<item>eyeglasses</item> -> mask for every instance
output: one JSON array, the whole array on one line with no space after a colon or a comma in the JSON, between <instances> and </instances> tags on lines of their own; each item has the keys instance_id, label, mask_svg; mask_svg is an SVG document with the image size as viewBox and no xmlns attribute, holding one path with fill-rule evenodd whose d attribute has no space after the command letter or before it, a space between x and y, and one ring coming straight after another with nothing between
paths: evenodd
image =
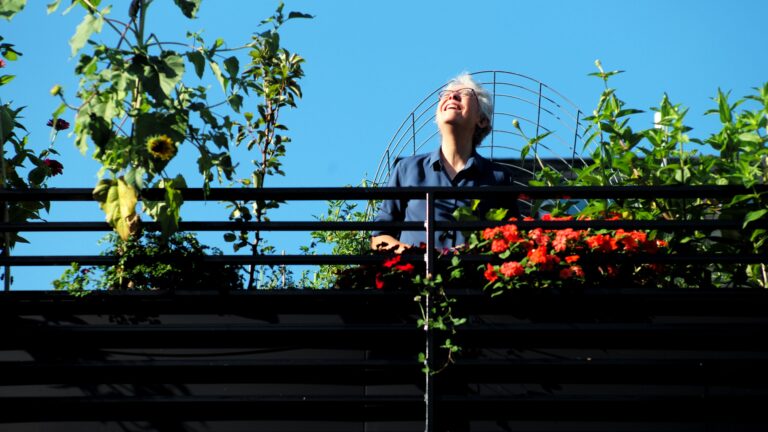
<instances>
[{"instance_id":1,"label":"eyeglasses","mask_svg":"<svg viewBox=\"0 0 768 432\"><path fill-rule=\"evenodd\" d=\"M458 94L462 98L466 97L468 98L471 96L476 96L474 89L470 88L460 88L462 89L446 90L442 90L438 93L439 101L448 98L453 98L454 94Z\"/></svg>"}]
</instances>

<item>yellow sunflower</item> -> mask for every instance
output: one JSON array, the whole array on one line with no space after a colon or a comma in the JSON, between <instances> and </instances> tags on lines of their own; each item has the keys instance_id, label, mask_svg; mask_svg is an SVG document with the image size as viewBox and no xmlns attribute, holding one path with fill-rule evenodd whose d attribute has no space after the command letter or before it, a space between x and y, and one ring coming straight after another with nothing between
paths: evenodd
<instances>
[{"instance_id":1,"label":"yellow sunflower","mask_svg":"<svg viewBox=\"0 0 768 432\"><path fill-rule=\"evenodd\" d=\"M147 151L153 156L166 161L171 159L176 153L176 146L173 140L166 135L165 134L152 136L147 139Z\"/></svg>"}]
</instances>

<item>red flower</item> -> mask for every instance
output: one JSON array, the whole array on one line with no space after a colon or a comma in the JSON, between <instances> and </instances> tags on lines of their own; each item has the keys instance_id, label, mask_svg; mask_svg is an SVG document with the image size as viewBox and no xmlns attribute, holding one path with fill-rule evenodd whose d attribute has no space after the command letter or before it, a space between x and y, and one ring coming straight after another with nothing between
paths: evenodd
<instances>
[{"instance_id":1,"label":"red flower","mask_svg":"<svg viewBox=\"0 0 768 432\"><path fill-rule=\"evenodd\" d=\"M588 246L592 249L597 249L603 252L609 252L614 251L618 249L618 247L616 239L604 234L598 234L591 237L586 238L586 242Z\"/></svg>"},{"instance_id":2,"label":"red flower","mask_svg":"<svg viewBox=\"0 0 768 432\"><path fill-rule=\"evenodd\" d=\"M581 236L581 231L576 231L570 228L559 230L556 233L555 238L553 242L553 249L557 252L563 252L567 247L569 241L574 241L578 240Z\"/></svg>"},{"instance_id":3,"label":"red flower","mask_svg":"<svg viewBox=\"0 0 768 432\"><path fill-rule=\"evenodd\" d=\"M505 240L509 242L517 242L521 241L521 237L519 235L518 229L516 225L511 224L503 226L500 230Z\"/></svg>"},{"instance_id":4,"label":"red flower","mask_svg":"<svg viewBox=\"0 0 768 432\"><path fill-rule=\"evenodd\" d=\"M69 122L59 118L60 119L56 119L56 121L54 125L53 119L49 119L48 123L47 121L47 126L52 127L57 131L68 129L70 126Z\"/></svg>"},{"instance_id":5,"label":"red flower","mask_svg":"<svg viewBox=\"0 0 768 432\"><path fill-rule=\"evenodd\" d=\"M545 244L528 252L527 256L532 264L543 264L547 263L547 258L548 254Z\"/></svg>"},{"instance_id":6,"label":"red flower","mask_svg":"<svg viewBox=\"0 0 768 432\"><path fill-rule=\"evenodd\" d=\"M6 62L2 59L0 59L0 68L4 68L6 66Z\"/></svg>"},{"instance_id":7,"label":"red flower","mask_svg":"<svg viewBox=\"0 0 768 432\"><path fill-rule=\"evenodd\" d=\"M43 160L44 164L49 168L53 176L58 175L63 173L63 165L59 162L55 160L49 159L48 160L47 158Z\"/></svg>"},{"instance_id":8,"label":"red flower","mask_svg":"<svg viewBox=\"0 0 768 432\"><path fill-rule=\"evenodd\" d=\"M491 247L491 251L495 253L499 253L503 252L508 249L509 245L509 244L506 240L502 239L496 239L492 241Z\"/></svg>"},{"instance_id":9,"label":"red flower","mask_svg":"<svg viewBox=\"0 0 768 432\"><path fill-rule=\"evenodd\" d=\"M560 279L568 279L572 277L573 277L573 272L571 268L567 267L560 270L559 275Z\"/></svg>"},{"instance_id":10,"label":"red flower","mask_svg":"<svg viewBox=\"0 0 768 432\"><path fill-rule=\"evenodd\" d=\"M375 279L375 283L376 289L383 289L384 287L384 281L382 277L383 276L380 272L376 274Z\"/></svg>"},{"instance_id":11,"label":"red flower","mask_svg":"<svg viewBox=\"0 0 768 432\"><path fill-rule=\"evenodd\" d=\"M387 260L383 263L383 267L387 268L391 268L399 263L401 259L401 255L397 255Z\"/></svg>"},{"instance_id":12,"label":"red flower","mask_svg":"<svg viewBox=\"0 0 768 432\"><path fill-rule=\"evenodd\" d=\"M503 275L510 278L519 276L524 273L524 267L520 263L515 261L516 262L506 262L502 264L500 270Z\"/></svg>"},{"instance_id":13,"label":"red flower","mask_svg":"<svg viewBox=\"0 0 768 432\"><path fill-rule=\"evenodd\" d=\"M519 200L530 201L531 198L526 194L519 194L518 197Z\"/></svg>"},{"instance_id":14,"label":"red flower","mask_svg":"<svg viewBox=\"0 0 768 432\"><path fill-rule=\"evenodd\" d=\"M535 228L529 232L528 237L536 242L540 246L548 244L550 239L544 232L541 228Z\"/></svg>"},{"instance_id":15,"label":"red flower","mask_svg":"<svg viewBox=\"0 0 768 432\"><path fill-rule=\"evenodd\" d=\"M487 265L486 269L484 273L484 277L490 282L494 282L498 279L498 275L495 270L493 266L491 264L487 264Z\"/></svg>"},{"instance_id":16,"label":"red flower","mask_svg":"<svg viewBox=\"0 0 768 432\"><path fill-rule=\"evenodd\" d=\"M575 277L582 278L584 278L584 272L581 266L575 265L570 267L570 269Z\"/></svg>"},{"instance_id":17,"label":"red flower","mask_svg":"<svg viewBox=\"0 0 768 432\"><path fill-rule=\"evenodd\" d=\"M395 268L396 270L410 273L411 272L415 269L414 265L410 263L408 263L401 265L397 265Z\"/></svg>"},{"instance_id":18,"label":"red flower","mask_svg":"<svg viewBox=\"0 0 768 432\"><path fill-rule=\"evenodd\" d=\"M564 258L567 263L573 263L579 260L579 255L571 255Z\"/></svg>"}]
</instances>

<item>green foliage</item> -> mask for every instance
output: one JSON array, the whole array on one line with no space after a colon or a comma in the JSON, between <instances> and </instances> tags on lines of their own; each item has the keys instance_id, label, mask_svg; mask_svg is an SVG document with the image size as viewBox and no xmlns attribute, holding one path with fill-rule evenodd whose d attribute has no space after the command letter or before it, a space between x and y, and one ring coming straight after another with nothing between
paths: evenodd
<instances>
[{"instance_id":1,"label":"green foliage","mask_svg":"<svg viewBox=\"0 0 768 432\"><path fill-rule=\"evenodd\" d=\"M202 257L213 255L221 255L221 251L201 244L193 234L177 233L166 239L158 233L145 233L140 237L130 237L127 241L114 234L107 235L106 240L111 245L102 255L118 256L118 264L111 266L84 267L74 262L53 285L56 290L65 290L77 295L82 295L94 289L109 290L209 290L229 291L242 288L242 279L239 266L203 262Z\"/></svg>"},{"instance_id":2,"label":"green foliage","mask_svg":"<svg viewBox=\"0 0 768 432\"><path fill-rule=\"evenodd\" d=\"M258 154L257 158L253 160L253 170L249 177L237 180L243 187L262 188L268 176L283 175L282 160L286 154L286 146L292 139L283 133L289 129L278 120L281 110L287 107L296 107L296 99L302 96L299 80L305 75L302 68L304 58L281 47L279 30L287 21L297 18L312 18L308 15L293 11L285 18L281 2L274 14L260 24L273 24L271 29L253 35L249 48L250 61L238 78L239 61L232 57L224 61L224 71L217 65L211 64L212 70L223 88L242 88L245 95L252 91L260 101L256 107L257 116L250 112L244 112L244 123L235 122L237 132L234 138L234 143ZM231 202L230 220L259 222L268 220L267 212L280 206L280 202L275 200L257 200L253 202ZM233 243L234 251L249 246L253 255L266 253L271 247L266 245L259 231L254 231L252 240L249 232L243 231L237 234L228 232L223 239ZM241 96L232 94L227 100L232 109L239 112L243 102ZM250 266L248 288L255 286L256 266Z\"/></svg>"},{"instance_id":3,"label":"green foliage","mask_svg":"<svg viewBox=\"0 0 768 432\"><path fill-rule=\"evenodd\" d=\"M101 163L100 177L104 177L94 192L106 214L107 219L123 238L138 233L138 229L126 229L125 218L138 221L135 205L142 201L144 212L162 225L166 237L178 228L182 201L180 191L188 181L180 174L172 175L167 172L168 164L185 148L195 148L199 155L197 165L206 191L213 181L233 181L235 170L230 153L231 144L241 144L243 126L233 121L227 111L239 112L251 91L262 97L265 82L270 93L272 81L286 78L278 61L270 70L255 62L251 70L240 71L240 61L233 53L248 50L251 56L265 38L278 41L277 26L268 35L236 48L228 48L221 38L208 45L199 33L187 33L188 42L161 41L147 27L152 0L134 0L123 12L125 17L113 18L110 6L100 8L98 1L76 1L68 9L81 8L85 13L69 43L73 56L79 54L74 72L80 77L77 106L68 102L60 86L51 93L61 98L62 104L56 111L56 118L68 107L75 112L75 143L85 155L91 148L93 157ZM209 101L209 87L192 83L187 70L194 71L194 79L204 79L207 66L223 90L223 101ZM201 0L174 0L180 11L186 18L195 19ZM141 200L141 190L148 186L166 189L166 198L160 203ZM105 29L111 29L118 37L109 46L94 39ZM286 103L293 104L292 95L298 91L292 78L288 77L287 84L293 92ZM295 70L302 61L297 55L289 59ZM284 148L278 147L270 160L284 154ZM103 193L114 187L123 183L119 193ZM279 136L271 136L273 142L288 142ZM59 2L49 4L49 12L56 10ZM280 123L273 123L273 129L280 129Z\"/></svg>"},{"instance_id":4,"label":"green foliage","mask_svg":"<svg viewBox=\"0 0 768 432\"><path fill-rule=\"evenodd\" d=\"M30 148L27 130L21 122L24 107L16 107L8 103L0 103L0 145L2 145L2 156L0 160L0 183L4 189L23 190L45 188L50 178L63 172L63 166L52 157L59 154L53 146L59 130L63 130L66 122L57 127L52 127L51 141L48 147L37 152ZM0 217L11 223L18 223L34 220L42 220L41 212L49 210L49 203L44 201L26 201L22 202L4 202L0 204ZM0 246L3 254L8 254L17 242L28 242L16 232L6 232L0 238ZM9 62L16 62L22 54L0 36L0 55ZM10 83L14 75L7 74L0 77L0 87ZM23 3L4 2L2 8L7 11L14 5L23 7ZM57 125L56 119L52 119L52 125Z\"/></svg>"},{"instance_id":5,"label":"green foliage","mask_svg":"<svg viewBox=\"0 0 768 432\"><path fill-rule=\"evenodd\" d=\"M0 2L0 17L2 17L9 21L18 13L24 8L26 4L26 0L4 0Z\"/></svg>"},{"instance_id":6,"label":"green foliage","mask_svg":"<svg viewBox=\"0 0 768 432\"><path fill-rule=\"evenodd\" d=\"M356 231L311 231L312 240L309 246L301 247L304 253L313 254L320 245L331 246L330 253L334 255L359 255L367 253L370 248L371 231L358 230ZM367 211L358 210L358 204L342 200L332 200L327 202L328 207L325 215L316 216L317 221L330 222L365 222L370 219ZM311 280L305 280L306 287L317 289L323 289L335 287L338 276L351 267L342 265L322 265L312 276ZM360 186L365 187L369 186L369 182L365 178Z\"/></svg>"},{"instance_id":7,"label":"green foliage","mask_svg":"<svg viewBox=\"0 0 768 432\"><path fill-rule=\"evenodd\" d=\"M766 253L768 233L758 226L768 220L768 197L754 187L768 183L768 153L766 125L768 121L768 83L756 88L756 92L732 103L729 93L718 90L714 100L716 107L707 111L706 115L717 115L722 128L705 139L692 138L689 134L692 129L684 122L689 109L672 102L665 93L658 107L651 108L657 115L657 124L649 129L633 130L631 118L643 111L626 107L613 88L609 88L609 79L622 71L605 72L597 61L599 72L592 74L601 78L605 87L591 116L584 118L589 123L584 150L591 149L592 162L584 167L575 167L573 176L565 176L552 170L541 170L530 184L538 186L556 185L585 186L622 185L626 186L723 185L743 186L752 192L724 200L707 198L695 199L623 199L578 201L565 199L534 202L534 213L540 209L556 216L578 214L584 217L609 217L615 214L627 219L651 220L655 219L680 220L726 219L743 221L744 228L757 228L742 232L682 232L669 238L670 248L678 252ZM716 285L739 285L749 281L768 288L765 265L745 265L727 266L712 265L710 282ZM696 271L681 274L681 279L692 278ZM700 283L709 284L699 277Z\"/></svg>"}]
</instances>

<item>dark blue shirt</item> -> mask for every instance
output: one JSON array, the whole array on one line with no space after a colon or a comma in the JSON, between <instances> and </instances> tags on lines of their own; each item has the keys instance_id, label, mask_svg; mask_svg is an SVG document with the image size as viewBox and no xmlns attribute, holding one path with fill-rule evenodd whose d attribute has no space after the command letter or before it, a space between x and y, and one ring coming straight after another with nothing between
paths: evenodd
<instances>
[{"instance_id":1,"label":"dark blue shirt","mask_svg":"<svg viewBox=\"0 0 768 432\"><path fill-rule=\"evenodd\" d=\"M474 151L463 168L452 180L445 170L440 155L440 147L432 153L412 156L399 161L391 175L387 187L468 187L512 185L512 175L507 167L490 161ZM375 221L403 221L407 222L424 221L426 217L426 200L384 200ZM452 214L458 207L470 205L472 199L438 199L435 204L435 220L440 221L454 221ZM389 234L404 243L418 246L421 243L426 243L425 229L417 231L407 231L397 232L375 231L373 235ZM437 231L434 245L438 248L450 248L465 243L465 238L461 232L447 231ZM506 202L482 202L477 213L482 216L490 208L510 208L510 216L519 214L515 198Z\"/></svg>"}]
</instances>

